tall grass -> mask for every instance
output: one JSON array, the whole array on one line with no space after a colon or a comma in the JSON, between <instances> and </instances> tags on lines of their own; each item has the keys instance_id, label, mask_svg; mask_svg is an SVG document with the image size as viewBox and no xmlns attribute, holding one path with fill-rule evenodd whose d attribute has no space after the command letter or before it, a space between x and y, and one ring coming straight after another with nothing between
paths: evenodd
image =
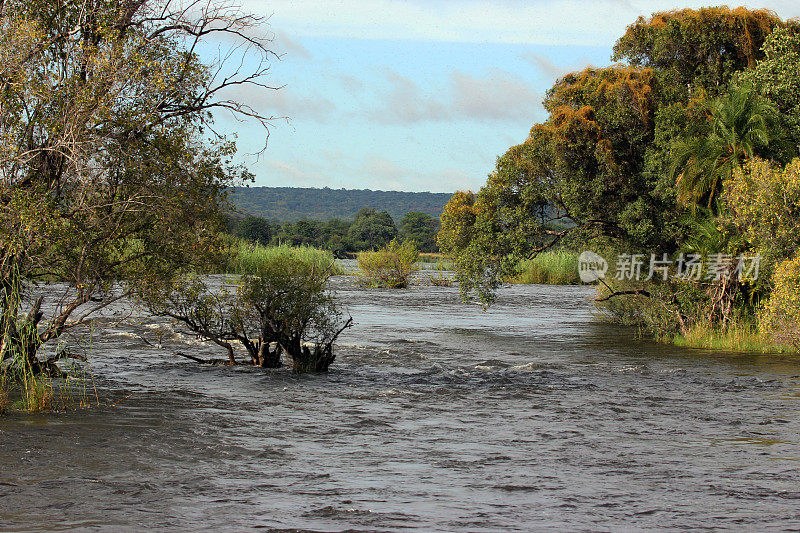
<instances>
[{"instance_id":1,"label":"tall grass","mask_svg":"<svg viewBox=\"0 0 800 533\"><path fill-rule=\"evenodd\" d=\"M532 259L522 261L517 265L516 272L508 281L512 283L531 284L570 285L581 283L578 272L578 255L573 252L559 250L557 251L548 251L541 253Z\"/></svg>"},{"instance_id":2,"label":"tall grass","mask_svg":"<svg viewBox=\"0 0 800 533\"><path fill-rule=\"evenodd\" d=\"M725 328L713 327L706 323L699 323L689 328L685 335L674 336L673 343L678 346L740 352L759 353L798 353L798 348L784 344L776 343L770 335L760 331L756 324L739 320L732 320Z\"/></svg>"},{"instance_id":3,"label":"tall grass","mask_svg":"<svg viewBox=\"0 0 800 533\"><path fill-rule=\"evenodd\" d=\"M17 307L22 300L22 282L13 284L5 295L8 308L0 309L5 315L5 329L0 332L0 340L16 339L6 344L0 358L0 414L13 410L28 412L46 412L87 407L90 403L87 383L93 380L84 356L79 357L80 363L74 361L62 362L63 368L56 367L57 357L44 361L40 360L31 360L22 347L37 343L33 340L37 333L36 328L17 315ZM57 352L64 347L59 346ZM96 389L94 396L97 400ZM91 332L89 338L91 343Z\"/></svg>"},{"instance_id":4,"label":"tall grass","mask_svg":"<svg viewBox=\"0 0 800 533\"><path fill-rule=\"evenodd\" d=\"M326 268L330 268L333 275L344 274L344 271L336 261L332 253L327 251L305 246L295 247L287 245L267 246L238 240L234 245L235 254L226 269L228 274L245 274L258 272L260 266L268 263L278 258L290 255L299 260L306 263L317 264Z\"/></svg>"}]
</instances>

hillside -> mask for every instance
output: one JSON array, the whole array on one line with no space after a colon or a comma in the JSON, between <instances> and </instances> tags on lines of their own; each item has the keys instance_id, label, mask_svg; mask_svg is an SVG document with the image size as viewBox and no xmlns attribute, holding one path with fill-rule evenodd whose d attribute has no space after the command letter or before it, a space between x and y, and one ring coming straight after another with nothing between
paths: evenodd
<instances>
[{"instance_id":1,"label":"hillside","mask_svg":"<svg viewBox=\"0 0 800 533\"><path fill-rule=\"evenodd\" d=\"M447 193L411 192L335 189L323 188L260 187L236 187L232 195L232 201L238 211L268 219L276 219L282 221L295 221L303 218L326 221L332 218L352 220L361 208L372 207L380 211L387 211L395 221L399 221L408 211L417 211L438 217L451 195Z\"/></svg>"}]
</instances>

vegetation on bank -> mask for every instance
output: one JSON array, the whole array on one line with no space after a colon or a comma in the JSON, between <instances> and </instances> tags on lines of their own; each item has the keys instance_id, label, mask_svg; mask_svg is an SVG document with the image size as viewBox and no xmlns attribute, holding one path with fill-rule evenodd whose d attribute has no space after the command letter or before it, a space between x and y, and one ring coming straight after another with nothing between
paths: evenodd
<instances>
[{"instance_id":1,"label":"vegetation on bank","mask_svg":"<svg viewBox=\"0 0 800 533\"><path fill-rule=\"evenodd\" d=\"M219 97L228 87L267 86L273 52L267 34L259 30L263 20L217 0L204 0L186 11L185 6L163 1L64 3L41 1L6 0L0 7L0 62L3 66L0 132L0 265L0 372L4 385L4 402L15 401L8 390L33 391L26 408L45 408L48 396L60 394L68 382L61 370L77 354L60 344L66 333L88 327L98 312L155 281L164 286L176 283L188 272L206 272L226 262L227 248L221 236L222 214L229 209L226 195L232 186L242 185L253 177L233 161L235 143L214 134L213 115L221 110L262 126L265 140L272 117L268 110ZM204 47L213 36L214 43L230 49L220 51L221 61L208 66L192 51ZM58 279L67 287L55 295L35 282ZM213 74L221 69L227 73L223 78Z\"/></svg>"},{"instance_id":2,"label":"vegetation on bank","mask_svg":"<svg viewBox=\"0 0 800 533\"><path fill-rule=\"evenodd\" d=\"M611 268L596 302L615 320L635 324L660 340L697 345L768 349L797 347L800 281L796 251L800 246L800 151L800 39L800 23L782 20L770 11L718 7L661 12L634 21L614 46L614 65L566 74L549 90L543 104L550 117L532 127L528 139L504 153L479 193L457 191L445 207L438 239L441 251L454 259L463 295L491 303L498 285L521 274L521 268L543 273L535 261L568 239L578 249L642 257L641 276ZM702 258L701 268L690 275L680 271L688 259ZM672 272L652 271L651 257L672 265ZM760 260L757 271L743 272L743 258Z\"/></svg>"}]
</instances>

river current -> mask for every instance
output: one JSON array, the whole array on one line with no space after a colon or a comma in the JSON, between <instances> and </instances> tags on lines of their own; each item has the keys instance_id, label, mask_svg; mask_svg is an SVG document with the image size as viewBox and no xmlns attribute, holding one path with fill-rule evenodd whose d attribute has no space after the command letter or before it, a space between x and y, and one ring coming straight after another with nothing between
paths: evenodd
<instances>
[{"instance_id":1,"label":"river current","mask_svg":"<svg viewBox=\"0 0 800 533\"><path fill-rule=\"evenodd\" d=\"M746 356L657 345L637 338L634 330L609 325L593 315L593 288L520 285L501 288L497 303L485 312L477 305L460 303L457 288L422 286L396 291L361 289L348 277L334 279L339 299L357 324L340 337L336 361L327 375L295 375L287 370L202 366L171 354L175 349L218 358L226 355L175 331L168 322L145 317L119 324L123 309L98 321L88 345L100 407L47 415L14 414L0 419L0 529L18 531L79 529L108 530L240 531L253 528L300 531L447 531L616 530L720 528L743 530L800 530L800 363L781 356Z\"/></svg>"}]
</instances>

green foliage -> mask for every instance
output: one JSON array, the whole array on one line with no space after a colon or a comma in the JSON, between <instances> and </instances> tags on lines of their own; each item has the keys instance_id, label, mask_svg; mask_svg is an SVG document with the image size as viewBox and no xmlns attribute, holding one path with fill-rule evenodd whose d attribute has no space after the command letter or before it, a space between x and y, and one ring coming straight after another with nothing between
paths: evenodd
<instances>
[{"instance_id":1,"label":"green foliage","mask_svg":"<svg viewBox=\"0 0 800 533\"><path fill-rule=\"evenodd\" d=\"M726 187L724 198L727 209L725 220L742 236L750 250L761 253L765 259L765 273L769 274L769 267L791 257L800 246L800 159L796 159L783 169L764 160L754 159L745 164L742 169L736 171ZM768 281L770 276L765 276L762 282Z\"/></svg>"},{"instance_id":2,"label":"green foliage","mask_svg":"<svg viewBox=\"0 0 800 533\"><path fill-rule=\"evenodd\" d=\"M549 251L538 254L535 258L522 261L516 265L516 274L508 280L513 283L534 284L569 285L581 284L578 269L578 253L563 250Z\"/></svg>"},{"instance_id":3,"label":"green foliage","mask_svg":"<svg viewBox=\"0 0 800 533\"><path fill-rule=\"evenodd\" d=\"M360 190L344 189L279 187L234 187L231 193L231 201L238 211L267 219L293 222L302 219L321 220L338 219L352 222L362 208L369 207L387 211L393 220L399 220L410 211L422 212L434 217L438 217L450 195L446 193Z\"/></svg>"},{"instance_id":4,"label":"green foliage","mask_svg":"<svg viewBox=\"0 0 800 533\"><path fill-rule=\"evenodd\" d=\"M401 242L395 238L381 250L360 252L357 256L358 264L365 283L370 287L403 288L407 286L411 275L418 270L417 261L419 254L416 244L412 241Z\"/></svg>"},{"instance_id":5,"label":"green foliage","mask_svg":"<svg viewBox=\"0 0 800 533\"><path fill-rule=\"evenodd\" d=\"M438 220L425 213L413 211L407 213L402 219L400 223L399 236L402 240L412 240L416 242L421 252L437 252L436 238L439 228L439 224Z\"/></svg>"},{"instance_id":6,"label":"green foliage","mask_svg":"<svg viewBox=\"0 0 800 533\"><path fill-rule=\"evenodd\" d=\"M364 208L358 212L355 219L349 229L347 237L357 249L368 249L373 250L385 246L397 236L398 232L393 220L386 211L378 212L372 208Z\"/></svg>"},{"instance_id":7,"label":"green foliage","mask_svg":"<svg viewBox=\"0 0 800 533\"><path fill-rule=\"evenodd\" d=\"M243 239L253 242L257 244L266 245L270 244L273 236L273 230L270 224L265 220L261 218L249 215L244 218L236 222L235 226L231 228L234 235Z\"/></svg>"},{"instance_id":8,"label":"green foliage","mask_svg":"<svg viewBox=\"0 0 800 533\"><path fill-rule=\"evenodd\" d=\"M688 242L697 249L726 253L750 252L737 224L728 219L726 204L716 201L736 169L756 156L781 161L786 151L776 127L780 122L773 106L737 74L762 62L763 80L778 74L775 51L761 45L774 29L797 27L764 10L719 7L658 13L633 23L615 46L614 59L629 62L605 68L590 68L563 76L547 94L544 104L549 115L546 121L533 126L527 139L501 156L486 184L477 194L457 192L446 205L438 238L441 251L453 258L464 297L475 294L487 304L503 279L514 279L519 263L535 271L535 262L521 263L567 240L595 250L601 247L673 254ZM696 295L688 286L667 284L654 290L653 305L636 304L618 315L637 315L640 324L649 323L666 338L690 326L702 310L711 325L730 323L737 311L751 309L757 292L748 283L719 282L704 284ZM641 295L641 287L624 289L626 298L615 298L607 306L626 307L631 292Z\"/></svg>"},{"instance_id":9,"label":"green foliage","mask_svg":"<svg viewBox=\"0 0 800 533\"><path fill-rule=\"evenodd\" d=\"M330 253L311 249L282 246L258 249L256 258L249 263L237 281L218 290L212 289L206 280L195 276L184 277L167 284L161 283L139 287L139 298L153 314L171 317L199 336L227 350L229 364L237 364L234 351L234 344L242 346L248 354L252 365L267 368L281 367L281 352L286 353L296 372L325 371L334 360L333 344L342 331L352 324L352 319L344 320L327 285L336 265Z\"/></svg>"},{"instance_id":10,"label":"green foliage","mask_svg":"<svg viewBox=\"0 0 800 533\"><path fill-rule=\"evenodd\" d=\"M746 160L765 153L770 144L778 135L776 127L777 110L750 86L732 87L730 91L717 99L710 106L710 119L708 131L698 133L675 143L673 150L672 176L677 176L677 187L680 198L693 208L699 204L711 208L721 193L723 185Z\"/></svg>"},{"instance_id":11,"label":"green foliage","mask_svg":"<svg viewBox=\"0 0 800 533\"><path fill-rule=\"evenodd\" d=\"M790 345L796 350L800 350L800 258L783 260L775 269L772 280L774 287L770 297L765 303L759 317L761 330L772 337L777 343Z\"/></svg>"},{"instance_id":12,"label":"green foliage","mask_svg":"<svg viewBox=\"0 0 800 533\"><path fill-rule=\"evenodd\" d=\"M795 26L787 28L777 28L767 37L763 47L764 56L753 69L743 72L740 76L741 82L754 84L767 99L773 103L779 111L784 127L792 141L792 156L798 155L796 150L800 142L800 32Z\"/></svg>"},{"instance_id":13,"label":"green foliage","mask_svg":"<svg viewBox=\"0 0 800 533\"><path fill-rule=\"evenodd\" d=\"M328 267L332 276L344 273L330 252L307 246L293 246L287 245L265 246L239 241L234 244L234 253L226 269L226 273L243 275L257 273L266 265L272 264L278 258L288 256L296 259L305 264L313 264Z\"/></svg>"},{"instance_id":14,"label":"green foliage","mask_svg":"<svg viewBox=\"0 0 800 533\"><path fill-rule=\"evenodd\" d=\"M220 213L226 209L226 190L250 175L231 161L236 147L224 138L207 139L214 108L243 111L239 103L212 98L225 86L259 82L269 53L260 37L246 37L254 71L229 73L222 82L212 74L215 69L203 64L193 50L202 45L203 33L194 29L213 27L216 35L239 39L251 29L254 20L222 5L185 11L170 3L100 1L87 3L8 0L2 3L0 22L0 62L4 67L0 89L0 228L0 286L25 285L24 297L35 312L22 316L20 302L4 301L2 323L20 323L35 339L23 346L12 336L3 336L2 344L17 343L34 372L48 367L35 356L41 346L93 318L93 313L121 297L112 287L131 287L157 279L168 279L192 268L206 268L222 259L223 246L219 235ZM56 279L69 284L62 298L43 306L33 281ZM245 113L266 123L266 118L250 107Z\"/></svg>"},{"instance_id":15,"label":"green foliage","mask_svg":"<svg viewBox=\"0 0 800 533\"><path fill-rule=\"evenodd\" d=\"M627 60L632 66L652 68L659 81L661 103L686 102L692 92L703 92L712 97L724 93L732 77L736 72L755 66L757 60L763 57L762 46L766 38L774 29L788 26L774 13L767 10L751 10L743 7L732 9L722 6L654 13L650 18L640 17L615 44L613 60Z\"/></svg>"}]
</instances>

